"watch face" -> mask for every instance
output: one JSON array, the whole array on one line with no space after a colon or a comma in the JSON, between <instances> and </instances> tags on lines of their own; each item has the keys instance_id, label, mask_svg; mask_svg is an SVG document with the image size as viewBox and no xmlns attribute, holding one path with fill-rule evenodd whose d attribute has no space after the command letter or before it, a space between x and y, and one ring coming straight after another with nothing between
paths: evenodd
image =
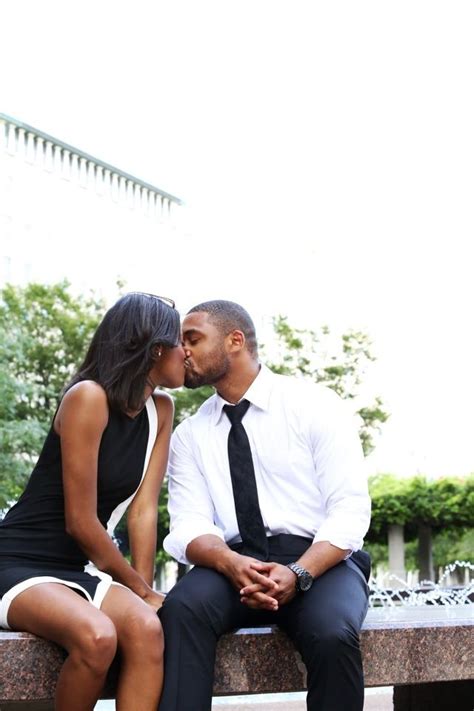
<instances>
[{"instance_id":1,"label":"watch face","mask_svg":"<svg viewBox=\"0 0 474 711\"><path fill-rule=\"evenodd\" d=\"M309 590L313 583L313 578L309 572L300 566L296 563L291 563L287 565L297 577L296 578L296 587L297 591L301 592L305 592Z\"/></svg>"},{"instance_id":2,"label":"watch face","mask_svg":"<svg viewBox=\"0 0 474 711\"><path fill-rule=\"evenodd\" d=\"M298 577L299 587L302 592L304 592L308 591L311 587L313 582L313 578L312 577L309 573L305 571L305 572L299 575Z\"/></svg>"}]
</instances>

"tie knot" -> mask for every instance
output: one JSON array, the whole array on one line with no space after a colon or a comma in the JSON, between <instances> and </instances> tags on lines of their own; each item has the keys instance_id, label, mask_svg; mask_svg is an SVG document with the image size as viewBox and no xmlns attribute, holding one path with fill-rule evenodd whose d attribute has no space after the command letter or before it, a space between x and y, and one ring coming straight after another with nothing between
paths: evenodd
<instances>
[{"instance_id":1,"label":"tie knot","mask_svg":"<svg viewBox=\"0 0 474 711\"><path fill-rule=\"evenodd\" d=\"M228 417L230 421L233 425L241 422L248 409L250 405L250 401L244 399L234 406L230 405L224 405L223 409Z\"/></svg>"}]
</instances>

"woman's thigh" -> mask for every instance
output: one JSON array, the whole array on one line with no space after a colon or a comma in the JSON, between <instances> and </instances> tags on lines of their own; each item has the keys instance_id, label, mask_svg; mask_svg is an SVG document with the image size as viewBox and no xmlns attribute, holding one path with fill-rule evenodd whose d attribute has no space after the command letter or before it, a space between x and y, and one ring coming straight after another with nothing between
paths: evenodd
<instances>
[{"instance_id":1,"label":"woman's thigh","mask_svg":"<svg viewBox=\"0 0 474 711\"><path fill-rule=\"evenodd\" d=\"M121 643L127 644L134 641L141 644L154 643L160 643L162 632L161 624L155 610L132 591L124 586L112 584L104 598L100 610L111 619L117 632L119 647Z\"/></svg>"},{"instance_id":2,"label":"woman's thigh","mask_svg":"<svg viewBox=\"0 0 474 711\"><path fill-rule=\"evenodd\" d=\"M115 637L115 632L112 622L104 614L78 593L64 585L56 583L41 583L28 588L20 593L11 602L8 613L8 622L12 630L29 632L53 641L70 651L72 647L88 634L111 637Z\"/></svg>"}]
</instances>

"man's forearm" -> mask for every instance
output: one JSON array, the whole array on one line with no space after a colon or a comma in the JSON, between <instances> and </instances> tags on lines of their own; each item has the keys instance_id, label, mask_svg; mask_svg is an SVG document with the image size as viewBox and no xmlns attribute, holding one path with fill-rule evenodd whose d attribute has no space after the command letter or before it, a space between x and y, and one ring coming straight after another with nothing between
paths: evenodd
<instances>
[{"instance_id":1,"label":"man's forearm","mask_svg":"<svg viewBox=\"0 0 474 711\"><path fill-rule=\"evenodd\" d=\"M212 568L224 574L227 568L229 561L238 554L231 550L225 542L217 536L210 534L206 534L193 539L188 545L186 549L186 557L192 564Z\"/></svg>"},{"instance_id":2,"label":"man's forearm","mask_svg":"<svg viewBox=\"0 0 474 711\"><path fill-rule=\"evenodd\" d=\"M298 564L307 570L314 577L319 577L325 572L339 563L347 557L350 551L341 549L333 545L327 541L318 541L309 547L305 552L298 560Z\"/></svg>"}]
</instances>

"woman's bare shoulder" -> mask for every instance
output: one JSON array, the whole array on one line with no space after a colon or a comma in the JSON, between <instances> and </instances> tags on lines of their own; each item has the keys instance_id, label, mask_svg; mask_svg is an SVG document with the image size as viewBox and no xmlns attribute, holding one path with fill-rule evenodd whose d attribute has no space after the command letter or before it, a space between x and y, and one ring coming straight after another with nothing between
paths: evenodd
<instances>
[{"instance_id":1,"label":"woman's bare shoulder","mask_svg":"<svg viewBox=\"0 0 474 711\"><path fill-rule=\"evenodd\" d=\"M97 382L90 380L84 380L78 382L68 389L63 397L62 402L63 403L71 399L76 404L82 403L85 405L98 405L102 404L107 405L107 396L103 387Z\"/></svg>"},{"instance_id":2,"label":"woman's bare shoulder","mask_svg":"<svg viewBox=\"0 0 474 711\"><path fill-rule=\"evenodd\" d=\"M85 380L77 383L67 390L63 397L55 419L55 429L59 434L62 422L67 419L69 422L71 419L78 421L85 417L93 424L102 428L106 426L108 419L108 405L106 392L103 387L94 381L90 380Z\"/></svg>"}]
</instances>

